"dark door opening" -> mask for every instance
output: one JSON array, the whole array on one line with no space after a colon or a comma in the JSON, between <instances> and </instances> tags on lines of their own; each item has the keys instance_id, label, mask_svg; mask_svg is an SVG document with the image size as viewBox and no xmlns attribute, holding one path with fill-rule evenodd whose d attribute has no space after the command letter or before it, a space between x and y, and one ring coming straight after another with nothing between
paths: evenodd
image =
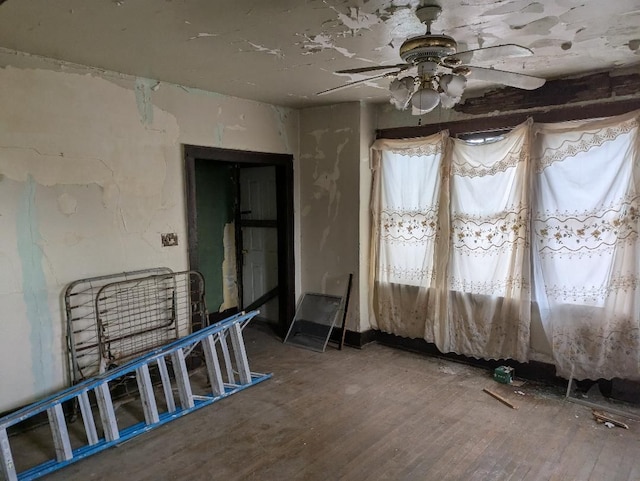
<instances>
[{"instance_id":1,"label":"dark door opening","mask_svg":"<svg viewBox=\"0 0 640 481\"><path fill-rule=\"evenodd\" d=\"M293 318L295 307L294 284L293 209L293 159L290 155L261 153L185 145L184 149L187 198L188 248L190 269L201 271L205 277L207 306L214 322L235 311L260 309L262 318L268 320L282 336Z\"/></svg>"}]
</instances>

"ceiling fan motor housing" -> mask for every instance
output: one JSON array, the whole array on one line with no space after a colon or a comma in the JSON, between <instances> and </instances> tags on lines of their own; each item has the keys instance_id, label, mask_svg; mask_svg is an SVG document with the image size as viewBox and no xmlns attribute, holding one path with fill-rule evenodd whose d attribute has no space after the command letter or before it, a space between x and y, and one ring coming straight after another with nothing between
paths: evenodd
<instances>
[{"instance_id":1,"label":"ceiling fan motor housing","mask_svg":"<svg viewBox=\"0 0 640 481\"><path fill-rule=\"evenodd\" d=\"M408 39L402 45L399 52L401 59L408 63L414 64L431 59L438 60L457 53L457 43L452 37L445 35L435 35L429 34Z\"/></svg>"}]
</instances>

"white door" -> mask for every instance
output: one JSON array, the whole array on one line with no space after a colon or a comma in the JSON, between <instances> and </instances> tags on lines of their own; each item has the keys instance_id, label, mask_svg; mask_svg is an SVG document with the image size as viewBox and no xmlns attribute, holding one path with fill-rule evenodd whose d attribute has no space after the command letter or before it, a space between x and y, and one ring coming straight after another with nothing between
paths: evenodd
<instances>
[{"instance_id":1,"label":"white door","mask_svg":"<svg viewBox=\"0 0 640 481\"><path fill-rule=\"evenodd\" d=\"M240 168L240 204L242 239L243 309L279 285L278 284L277 221L276 184L275 166L261 167ZM260 307L260 317L273 321L278 321L278 301L276 297Z\"/></svg>"}]
</instances>

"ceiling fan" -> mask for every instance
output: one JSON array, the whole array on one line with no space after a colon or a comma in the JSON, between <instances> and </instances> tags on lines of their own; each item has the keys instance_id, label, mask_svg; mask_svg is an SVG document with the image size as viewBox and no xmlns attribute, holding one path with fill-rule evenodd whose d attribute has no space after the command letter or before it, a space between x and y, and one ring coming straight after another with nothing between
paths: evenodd
<instances>
[{"instance_id":1,"label":"ceiling fan","mask_svg":"<svg viewBox=\"0 0 640 481\"><path fill-rule=\"evenodd\" d=\"M482 62L502 59L506 57L516 57L529 56L534 53L528 48L514 44L507 44L458 52L457 43L452 37L442 34L431 34L431 25L440 15L442 8L437 5L423 5L416 10L417 18L427 26L427 34L407 39L401 46L399 53L404 63L393 65L357 68L335 71L339 74L354 74L387 70L385 73L322 91L317 95L324 95L365 82L382 78L392 78L390 85L391 103L403 111L411 105L413 115L419 115L432 111L440 104L443 108L451 108L460 101L467 83L467 78L485 81L528 90L539 88L545 83L545 79L517 73L469 65L475 61Z\"/></svg>"}]
</instances>

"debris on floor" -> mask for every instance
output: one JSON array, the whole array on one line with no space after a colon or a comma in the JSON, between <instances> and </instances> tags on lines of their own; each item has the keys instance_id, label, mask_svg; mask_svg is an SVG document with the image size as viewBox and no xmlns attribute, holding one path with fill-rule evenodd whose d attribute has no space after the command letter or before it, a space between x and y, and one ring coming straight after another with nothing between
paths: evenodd
<instances>
[{"instance_id":1,"label":"debris on floor","mask_svg":"<svg viewBox=\"0 0 640 481\"><path fill-rule=\"evenodd\" d=\"M513 377L514 369L510 367L506 366L498 366L494 371L493 378L498 382L504 384L511 384Z\"/></svg>"},{"instance_id":2,"label":"debris on floor","mask_svg":"<svg viewBox=\"0 0 640 481\"><path fill-rule=\"evenodd\" d=\"M600 411L593 409L592 413L596 422L600 423L604 423L607 427L611 428L617 426L625 429L629 429L628 425L611 417L610 415L602 411Z\"/></svg>"},{"instance_id":3,"label":"debris on floor","mask_svg":"<svg viewBox=\"0 0 640 481\"><path fill-rule=\"evenodd\" d=\"M502 396L488 389L484 388L483 391L512 409L518 409L518 407L513 404L505 398Z\"/></svg>"}]
</instances>

